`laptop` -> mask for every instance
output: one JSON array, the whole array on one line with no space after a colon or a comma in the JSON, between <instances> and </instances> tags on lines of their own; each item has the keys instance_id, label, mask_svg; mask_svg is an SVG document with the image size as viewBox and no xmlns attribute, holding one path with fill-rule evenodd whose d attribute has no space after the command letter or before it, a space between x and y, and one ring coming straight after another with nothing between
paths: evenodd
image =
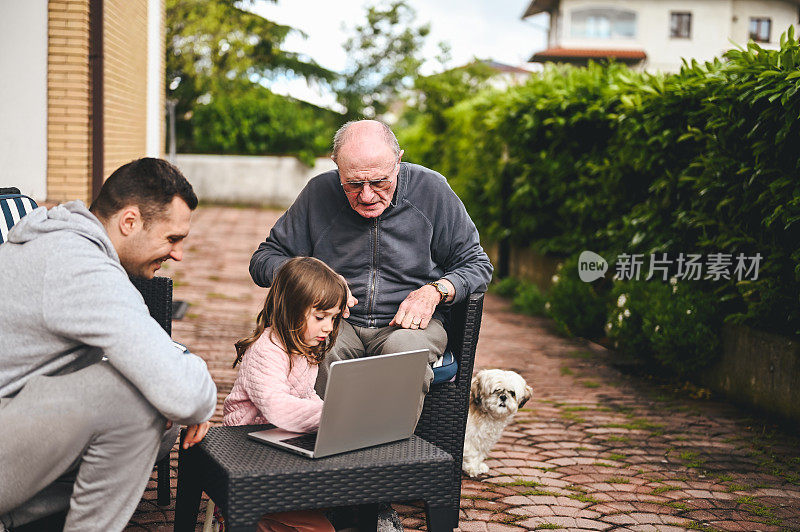
<instances>
[{"instance_id":1,"label":"laptop","mask_svg":"<svg viewBox=\"0 0 800 532\"><path fill-rule=\"evenodd\" d=\"M247 435L252 439L312 458L319 458L358 449L409 438L415 430L417 411L428 358L428 349L418 350L335 362L331 363L318 432L300 434L276 428L253 432Z\"/></svg>"}]
</instances>

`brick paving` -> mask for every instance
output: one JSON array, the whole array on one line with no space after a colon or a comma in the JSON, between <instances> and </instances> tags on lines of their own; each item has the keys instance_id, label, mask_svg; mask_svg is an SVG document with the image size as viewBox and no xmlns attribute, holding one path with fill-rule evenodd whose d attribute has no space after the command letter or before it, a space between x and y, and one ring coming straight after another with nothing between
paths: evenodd
<instances>
[{"instance_id":1,"label":"brick paving","mask_svg":"<svg viewBox=\"0 0 800 532\"><path fill-rule=\"evenodd\" d=\"M496 532L544 529L665 531L676 530L800 530L800 446L797 438L764 426L745 412L721 401L698 397L697 389L673 390L646 379L624 375L612 368L604 348L584 341L560 337L546 319L523 316L511 312L506 301L490 294L486 300L476 364L477 369L495 367L519 371L535 389L534 397L507 428L488 461L490 473L482 478L463 480L460 530ZM185 319L175 322L173 336L206 359L219 391L219 406L213 421L221 421L221 405L235 378L232 342L250 332L266 291L253 285L247 271L250 255L281 213L267 210L204 207L197 210L183 263L172 263L162 272L175 280L175 297L191 303ZM155 505L155 481L150 482L127 530L171 531L175 505L162 509ZM407 531L424 530L424 512L417 503L395 504ZM173 451L172 487L174 493L177 452Z\"/></svg>"}]
</instances>

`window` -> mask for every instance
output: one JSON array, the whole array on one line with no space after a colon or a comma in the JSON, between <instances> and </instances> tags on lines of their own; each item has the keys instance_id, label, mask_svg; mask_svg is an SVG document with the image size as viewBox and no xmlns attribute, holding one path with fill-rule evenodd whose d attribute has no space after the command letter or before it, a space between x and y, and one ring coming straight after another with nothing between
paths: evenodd
<instances>
[{"instance_id":1,"label":"window","mask_svg":"<svg viewBox=\"0 0 800 532\"><path fill-rule=\"evenodd\" d=\"M678 38L691 39L691 26L692 14L689 12L672 12L670 15L670 38Z\"/></svg>"},{"instance_id":2,"label":"window","mask_svg":"<svg viewBox=\"0 0 800 532\"><path fill-rule=\"evenodd\" d=\"M590 8L573 11L571 15L571 37L576 38L608 39L619 38L634 38L636 34L636 12L610 8Z\"/></svg>"},{"instance_id":3,"label":"window","mask_svg":"<svg viewBox=\"0 0 800 532\"><path fill-rule=\"evenodd\" d=\"M770 42L771 32L771 18L758 18L750 17L749 34L749 39L758 42L763 42L767 43Z\"/></svg>"}]
</instances>

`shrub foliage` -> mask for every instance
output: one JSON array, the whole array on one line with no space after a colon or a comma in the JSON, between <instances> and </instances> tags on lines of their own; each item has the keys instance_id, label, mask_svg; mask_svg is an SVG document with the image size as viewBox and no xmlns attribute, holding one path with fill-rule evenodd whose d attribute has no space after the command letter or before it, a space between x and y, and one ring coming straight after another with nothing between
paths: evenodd
<instances>
[{"instance_id":1,"label":"shrub foliage","mask_svg":"<svg viewBox=\"0 0 800 532\"><path fill-rule=\"evenodd\" d=\"M639 73L617 64L576 67L550 66L526 84L506 90L486 89L472 94L436 117L418 113L408 126L405 147L409 157L443 172L464 201L485 239L506 239L519 246L529 246L539 252L568 257L588 248L610 259L622 253L668 253L672 258L681 253L762 255L758 278L697 284L696 290L708 295L714 314L695 318L708 320L707 334L712 337L721 317L781 333L800 334L800 46L791 29L782 37L780 50L766 50L753 43L709 63L686 62L678 74ZM595 294L568 286L571 298L600 307L612 300L609 286ZM591 308L559 319L569 331L594 327ZM648 304L679 327L671 290L665 289L662 299ZM648 333L645 344L657 354L680 346ZM685 331L685 340L700 341L695 332ZM560 305L550 293L551 315Z\"/></svg>"},{"instance_id":2,"label":"shrub foliage","mask_svg":"<svg viewBox=\"0 0 800 532\"><path fill-rule=\"evenodd\" d=\"M231 84L231 90L221 92L208 103L195 105L192 118L192 132L191 143L187 143L184 149L196 153L220 153L244 155L294 155L311 166L315 157L324 155L329 152L331 139L342 117L331 111L316 107L308 103L275 94L265 88L256 85L243 87L239 84Z\"/></svg>"},{"instance_id":3,"label":"shrub foliage","mask_svg":"<svg viewBox=\"0 0 800 532\"><path fill-rule=\"evenodd\" d=\"M720 350L719 330L725 319L784 334L800 334L800 45L790 27L777 50L766 50L753 43L708 63L687 62L677 74L652 74L632 71L621 65L549 66L525 85L502 90L489 88L478 78L449 76L445 88L433 82L420 86L423 101L455 103L406 114L405 130L400 135L409 158L441 171L464 201L485 240L508 242L566 259L547 295L523 283L507 282L499 288L515 297L516 307L534 314L546 311L564 332L591 337L608 336L618 349L687 376L710 363ZM673 260L681 253L761 256L758 275L709 281L609 280L615 269L614 258L622 254L668 254ZM611 261L608 278L585 284L577 278L576 257L583 250L593 250Z\"/></svg>"}]
</instances>

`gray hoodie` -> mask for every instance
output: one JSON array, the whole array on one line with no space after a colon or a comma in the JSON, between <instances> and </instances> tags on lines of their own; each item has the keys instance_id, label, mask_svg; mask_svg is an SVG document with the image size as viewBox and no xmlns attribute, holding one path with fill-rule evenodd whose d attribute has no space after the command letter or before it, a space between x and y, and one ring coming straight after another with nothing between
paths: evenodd
<instances>
[{"instance_id":1,"label":"gray hoodie","mask_svg":"<svg viewBox=\"0 0 800 532\"><path fill-rule=\"evenodd\" d=\"M38 208L23 218L8 234L8 241L0 247L0 397L16 394L33 376L65 373L107 357L107 362L132 383L165 418L183 424L196 424L210 419L216 404L216 389L203 360L194 355L184 355L174 348L170 337L150 316L141 295L131 283L103 226L79 200L49 209Z\"/></svg>"}]
</instances>

